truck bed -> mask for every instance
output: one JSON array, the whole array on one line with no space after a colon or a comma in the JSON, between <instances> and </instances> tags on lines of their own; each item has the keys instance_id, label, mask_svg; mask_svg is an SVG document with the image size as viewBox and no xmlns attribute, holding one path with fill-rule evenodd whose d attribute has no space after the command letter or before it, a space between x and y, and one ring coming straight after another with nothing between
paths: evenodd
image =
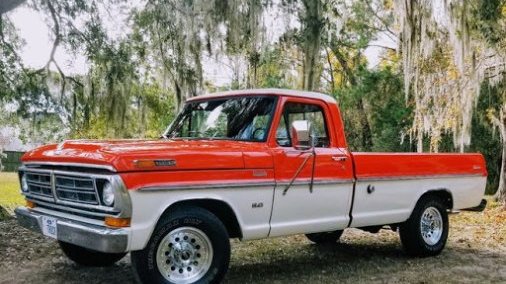
<instances>
[{"instance_id":1,"label":"truck bed","mask_svg":"<svg viewBox=\"0 0 506 284\"><path fill-rule=\"evenodd\" d=\"M437 191L441 198L448 202L449 209L456 210L479 206L485 189L487 173L483 157L479 154L446 154L404 153L353 153L356 180L352 213L353 217L351 227L360 227L402 222L408 219L418 200L425 194L432 191Z\"/></svg>"},{"instance_id":2,"label":"truck bed","mask_svg":"<svg viewBox=\"0 0 506 284\"><path fill-rule=\"evenodd\" d=\"M357 180L370 179L395 178L414 178L437 176L470 175L485 176L487 175L484 158L479 154L466 154L444 153L435 154L421 153L376 153L352 152L355 164L355 175Z\"/></svg>"}]
</instances>

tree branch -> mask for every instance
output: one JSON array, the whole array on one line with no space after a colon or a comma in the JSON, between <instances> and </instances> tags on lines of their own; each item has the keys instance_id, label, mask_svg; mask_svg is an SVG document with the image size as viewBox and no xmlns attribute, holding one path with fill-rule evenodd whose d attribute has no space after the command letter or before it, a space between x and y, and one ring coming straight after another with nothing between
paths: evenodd
<instances>
[{"instance_id":1,"label":"tree branch","mask_svg":"<svg viewBox=\"0 0 506 284\"><path fill-rule=\"evenodd\" d=\"M341 52L338 47L333 47L335 48L331 48L332 51L336 57L340 64L343 69L344 73L346 74L348 78L350 83L354 86L356 82L355 77L353 72L349 66L347 61L344 56Z\"/></svg>"},{"instance_id":2,"label":"tree branch","mask_svg":"<svg viewBox=\"0 0 506 284\"><path fill-rule=\"evenodd\" d=\"M44 68L49 74L49 68L51 63L53 63L57 70L61 78L61 84L60 99L62 102L65 93L66 83L66 77L59 65L54 58L56 50L60 43L61 39L60 28L60 24L57 13L53 5L50 0L47 0L46 2L52 18L54 26L53 31L55 35L55 39L50 53L50 56Z\"/></svg>"},{"instance_id":3,"label":"tree branch","mask_svg":"<svg viewBox=\"0 0 506 284\"><path fill-rule=\"evenodd\" d=\"M48 69L51 62L55 62L54 57L56 50L59 45L61 38L59 21L55 10L53 4L52 6L51 0L47 0L46 2L52 18L54 24L53 31L55 35L55 39L53 43L52 49L50 53L50 56L45 66L46 69Z\"/></svg>"},{"instance_id":4,"label":"tree branch","mask_svg":"<svg viewBox=\"0 0 506 284\"><path fill-rule=\"evenodd\" d=\"M391 30L388 23L381 17L379 15L377 11L375 11L371 5L370 1L364 1L368 7L370 11L373 15L384 27L386 31L397 38L397 34Z\"/></svg>"},{"instance_id":5,"label":"tree branch","mask_svg":"<svg viewBox=\"0 0 506 284\"><path fill-rule=\"evenodd\" d=\"M333 75L334 70L330 57L330 52L329 54L328 48L325 48L326 55L328 64L329 64L329 72L330 76L331 90L333 91L335 87L335 82L334 73Z\"/></svg>"},{"instance_id":6,"label":"tree branch","mask_svg":"<svg viewBox=\"0 0 506 284\"><path fill-rule=\"evenodd\" d=\"M367 47L377 47L393 51L397 51L395 50L397 49L383 45L375 44L368 44Z\"/></svg>"}]
</instances>

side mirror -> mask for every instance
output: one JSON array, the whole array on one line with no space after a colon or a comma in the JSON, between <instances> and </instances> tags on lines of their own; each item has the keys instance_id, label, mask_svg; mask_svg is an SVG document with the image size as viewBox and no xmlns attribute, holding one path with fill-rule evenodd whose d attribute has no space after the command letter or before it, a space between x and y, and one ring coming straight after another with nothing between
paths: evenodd
<instances>
[{"instance_id":1,"label":"side mirror","mask_svg":"<svg viewBox=\"0 0 506 284\"><path fill-rule=\"evenodd\" d=\"M311 149L314 145L313 144L313 140L311 137L311 123L306 120L298 120L292 122L290 134L291 134L292 145L295 149L302 150L307 150Z\"/></svg>"}]
</instances>

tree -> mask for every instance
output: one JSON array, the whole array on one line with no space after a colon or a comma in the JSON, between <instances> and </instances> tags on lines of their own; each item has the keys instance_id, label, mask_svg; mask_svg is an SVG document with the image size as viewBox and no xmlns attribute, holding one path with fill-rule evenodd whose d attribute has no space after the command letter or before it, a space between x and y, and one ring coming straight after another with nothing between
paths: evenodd
<instances>
[{"instance_id":1,"label":"tree","mask_svg":"<svg viewBox=\"0 0 506 284\"><path fill-rule=\"evenodd\" d=\"M325 50L327 56L328 68L327 72L330 76L330 93L339 92L339 88L346 90L354 89L358 89L365 83L361 81L360 76L367 67L364 51L378 35L378 33L383 33L394 34L389 30L390 23L385 19L390 15L389 8L384 8L382 13L378 12L379 7L383 4L375 1L356 2L349 5L347 1L335 1L329 10L327 20L327 25L328 35L324 36ZM358 93L352 93L357 96L353 100L361 126L360 134L361 138L360 149L364 151L370 151L373 147L373 137L370 120L364 96ZM340 80L336 80L339 75Z\"/></svg>"},{"instance_id":2,"label":"tree","mask_svg":"<svg viewBox=\"0 0 506 284\"><path fill-rule=\"evenodd\" d=\"M201 93L204 87L202 60L204 52L209 57L222 53L231 55L240 54L244 49L249 57L250 68L254 71L258 62L257 53L257 44L260 19L265 3L259 0L249 1L227 1L223 0L203 1L197 1L154 0L148 2L144 9L135 13L134 22L135 37L148 47L146 51L147 58L160 58L159 70L162 77L168 77L171 82L176 98L176 108L179 109L185 99ZM157 60L153 60L155 65Z\"/></svg>"},{"instance_id":3,"label":"tree","mask_svg":"<svg viewBox=\"0 0 506 284\"><path fill-rule=\"evenodd\" d=\"M487 109L487 115L493 127L498 130L500 139L503 145L502 145L500 169L499 182L495 196L494 196L496 200L501 201L506 207L506 179L505 175L506 167L506 106L506 90L504 83L500 85L499 92L502 92L499 96L500 100L503 103L499 105L498 109Z\"/></svg>"},{"instance_id":4,"label":"tree","mask_svg":"<svg viewBox=\"0 0 506 284\"><path fill-rule=\"evenodd\" d=\"M319 77L316 69L317 69L320 62L321 44L321 40L324 29L323 9L325 4L318 0L315 1L311 0L301 0L304 8L299 17L302 25L301 38L301 44L304 55L303 66L303 89L309 90L313 90L317 89L317 80Z\"/></svg>"},{"instance_id":5,"label":"tree","mask_svg":"<svg viewBox=\"0 0 506 284\"><path fill-rule=\"evenodd\" d=\"M441 129L453 131L455 144L463 153L470 140L473 107L479 95L482 83L486 81L491 85L502 81L506 72L505 15L502 11L506 8L505 0L477 1L459 0L442 2L438 1L419 1L397 0L396 7L401 25L402 51L406 96L413 94L415 101L415 115L414 132L416 133L420 152L424 133L436 138L436 142ZM501 129L506 121L501 120L505 108L500 108L497 115L491 114L491 121ZM450 118L451 124L445 120L426 119L436 116L446 109L451 109L455 112L446 112L445 116ZM500 181L502 188L498 189L500 200L506 205L504 181ZM438 69L429 68L425 69L417 67L424 64L437 63ZM433 100L434 96L441 98L447 103L441 104ZM503 149L506 144L503 139ZM504 166L501 172L505 171Z\"/></svg>"},{"instance_id":6,"label":"tree","mask_svg":"<svg viewBox=\"0 0 506 284\"><path fill-rule=\"evenodd\" d=\"M22 41L15 32L15 28L9 18L5 15L1 13L0 18L0 92L0 101L4 101L16 96L16 89L26 69L23 65L18 52L22 45Z\"/></svg>"}]
</instances>

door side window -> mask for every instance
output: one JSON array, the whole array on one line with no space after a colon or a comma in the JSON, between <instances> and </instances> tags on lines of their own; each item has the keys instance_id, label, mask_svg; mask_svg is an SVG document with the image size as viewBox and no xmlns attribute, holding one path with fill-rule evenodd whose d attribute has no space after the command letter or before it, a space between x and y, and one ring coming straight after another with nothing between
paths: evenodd
<instances>
[{"instance_id":1,"label":"door side window","mask_svg":"<svg viewBox=\"0 0 506 284\"><path fill-rule=\"evenodd\" d=\"M328 133L323 110L320 106L316 105L297 103L292 103L290 102L285 104L282 116L276 132L276 139L279 146L286 147L291 147L292 145L290 135L290 128L293 121L300 120L307 120L311 122L312 126L312 136L315 140L315 147L328 148L330 143L329 142Z\"/></svg>"}]
</instances>

